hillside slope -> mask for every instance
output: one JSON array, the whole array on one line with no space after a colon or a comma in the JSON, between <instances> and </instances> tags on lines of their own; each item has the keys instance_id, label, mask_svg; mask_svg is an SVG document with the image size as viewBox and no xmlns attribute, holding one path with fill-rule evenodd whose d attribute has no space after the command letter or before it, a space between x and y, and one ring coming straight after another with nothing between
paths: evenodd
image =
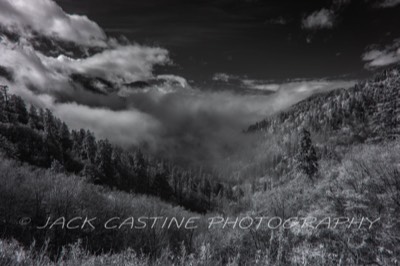
<instances>
[{"instance_id":1,"label":"hillside slope","mask_svg":"<svg viewBox=\"0 0 400 266\"><path fill-rule=\"evenodd\" d=\"M202 213L218 208L218 202L221 197L229 196L229 186L215 178L211 173L178 167L172 163L149 155L143 154L138 147L128 147L124 149L112 144L106 139L96 139L93 133L86 129L72 130L62 121L53 115L52 111L38 108L32 105L28 107L26 103L20 97L10 94L7 87L0 85L0 150L9 158L35 166L43 168L51 168L58 172L78 175L92 183L128 192L157 196L163 200L182 206L190 210Z\"/></svg>"},{"instance_id":2,"label":"hillside slope","mask_svg":"<svg viewBox=\"0 0 400 266\"><path fill-rule=\"evenodd\" d=\"M370 80L362 82L351 88L347 89L338 89L327 93L315 95L293 106L289 109L250 126L247 131L250 132L261 131L274 133L290 131L298 127L306 127L315 132L328 132L333 135L343 135L346 139L342 140L349 144L356 142L361 142L377 138L393 138L400 135L400 66L396 66L385 70L377 74Z\"/></svg>"}]
</instances>

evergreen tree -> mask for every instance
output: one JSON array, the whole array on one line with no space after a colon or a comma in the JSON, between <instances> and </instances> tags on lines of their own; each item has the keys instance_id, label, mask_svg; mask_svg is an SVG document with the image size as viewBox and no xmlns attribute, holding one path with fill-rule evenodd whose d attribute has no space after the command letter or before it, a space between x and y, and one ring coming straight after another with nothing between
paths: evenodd
<instances>
[{"instance_id":1,"label":"evergreen tree","mask_svg":"<svg viewBox=\"0 0 400 266\"><path fill-rule=\"evenodd\" d=\"M111 159L112 157L113 175L114 181L118 187L129 191L129 187L123 187L122 185L125 180L125 168L122 162L122 152L121 148L117 147L113 147L112 154Z\"/></svg>"},{"instance_id":2,"label":"evergreen tree","mask_svg":"<svg viewBox=\"0 0 400 266\"><path fill-rule=\"evenodd\" d=\"M314 147L312 143L310 132L303 128L300 135L299 151L297 156L298 166L299 170L305 174L312 180L318 171L318 160L316 152Z\"/></svg>"},{"instance_id":3,"label":"evergreen tree","mask_svg":"<svg viewBox=\"0 0 400 266\"><path fill-rule=\"evenodd\" d=\"M39 118L37 108L33 105L31 105L29 109L29 118L28 125L33 129L39 129Z\"/></svg>"},{"instance_id":4,"label":"evergreen tree","mask_svg":"<svg viewBox=\"0 0 400 266\"><path fill-rule=\"evenodd\" d=\"M154 195L155 195L165 200L169 200L171 199L173 195L173 191L169 183L168 184L167 176L166 172L157 173L152 184L151 189Z\"/></svg>"},{"instance_id":5,"label":"evergreen tree","mask_svg":"<svg viewBox=\"0 0 400 266\"><path fill-rule=\"evenodd\" d=\"M71 140L71 136L67 125L63 122L60 127L58 131L58 137L60 141L63 152L65 153L70 149L72 145Z\"/></svg>"},{"instance_id":6,"label":"evergreen tree","mask_svg":"<svg viewBox=\"0 0 400 266\"><path fill-rule=\"evenodd\" d=\"M56 126L55 119L52 113L49 109L46 109L43 114L43 117L44 129L47 135L51 137L55 137L57 130Z\"/></svg>"},{"instance_id":7,"label":"evergreen tree","mask_svg":"<svg viewBox=\"0 0 400 266\"><path fill-rule=\"evenodd\" d=\"M140 193L147 193L149 190L150 185L149 184L149 179L147 175L146 168L147 168L146 161L143 154L140 150L138 150L135 157L135 163L134 167L137 178L137 180L136 185L137 183L136 191Z\"/></svg>"},{"instance_id":8,"label":"evergreen tree","mask_svg":"<svg viewBox=\"0 0 400 266\"><path fill-rule=\"evenodd\" d=\"M108 140L107 139L105 140L100 140L98 143L98 147L95 160L96 164L98 170L103 184L111 185L115 185L113 182L113 175L112 154L112 147Z\"/></svg>"},{"instance_id":9,"label":"evergreen tree","mask_svg":"<svg viewBox=\"0 0 400 266\"><path fill-rule=\"evenodd\" d=\"M6 86L0 85L0 122L4 122L4 123L8 122L8 87Z\"/></svg>"},{"instance_id":10,"label":"evergreen tree","mask_svg":"<svg viewBox=\"0 0 400 266\"><path fill-rule=\"evenodd\" d=\"M82 133L81 131L81 135L83 135L83 141L82 146L83 144L83 153L82 155L83 159L87 159L89 162L94 163L95 161L97 147L96 146L96 141L94 135L88 129L85 134L85 132Z\"/></svg>"},{"instance_id":11,"label":"evergreen tree","mask_svg":"<svg viewBox=\"0 0 400 266\"><path fill-rule=\"evenodd\" d=\"M15 113L16 117L16 121L14 122L18 122L23 124L27 124L29 119L28 111L27 111L25 103L21 98L15 95L12 95L10 99L10 103L14 113Z\"/></svg>"}]
</instances>

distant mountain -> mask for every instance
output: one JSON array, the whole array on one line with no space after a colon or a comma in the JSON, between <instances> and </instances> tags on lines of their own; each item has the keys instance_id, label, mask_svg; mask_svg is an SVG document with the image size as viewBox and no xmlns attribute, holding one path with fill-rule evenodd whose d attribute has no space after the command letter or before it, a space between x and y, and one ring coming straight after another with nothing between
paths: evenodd
<instances>
[{"instance_id":1,"label":"distant mountain","mask_svg":"<svg viewBox=\"0 0 400 266\"><path fill-rule=\"evenodd\" d=\"M358 83L357 85L348 89L339 89L324 93L317 94L291 107L287 110L280 112L253 125L248 128L246 132L252 132L261 131L274 133L279 132L288 132L299 127L306 127L315 132L330 134L326 132L334 133L331 137L345 136L344 142L349 143L377 140L384 138L394 138L400 136L400 66L395 66L376 74L372 79Z\"/></svg>"}]
</instances>

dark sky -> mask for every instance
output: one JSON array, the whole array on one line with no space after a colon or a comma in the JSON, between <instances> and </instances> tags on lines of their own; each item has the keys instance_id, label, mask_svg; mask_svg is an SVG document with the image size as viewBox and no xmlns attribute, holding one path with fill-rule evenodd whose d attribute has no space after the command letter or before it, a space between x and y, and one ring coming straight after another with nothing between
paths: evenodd
<instances>
[{"instance_id":1,"label":"dark sky","mask_svg":"<svg viewBox=\"0 0 400 266\"><path fill-rule=\"evenodd\" d=\"M361 56L371 44L388 45L395 39L400 37L400 5L388 8L377 7L383 2L340 0L334 1L308 0L304 1L272 0L268 1L246 0L137 0L133 1L113 0L56 0L68 13L85 14L100 25L110 35L123 35L132 41L148 45L156 45L168 49L175 65L158 71L180 75L197 83L210 80L215 73L221 72L248 78L280 81L297 78L335 78L342 77L357 78L367 76ZM323 9L330 10L334 18L332 27L318 29L307 29L302 26L302 20L312 13Z\"/></svg>"}]
</instances>

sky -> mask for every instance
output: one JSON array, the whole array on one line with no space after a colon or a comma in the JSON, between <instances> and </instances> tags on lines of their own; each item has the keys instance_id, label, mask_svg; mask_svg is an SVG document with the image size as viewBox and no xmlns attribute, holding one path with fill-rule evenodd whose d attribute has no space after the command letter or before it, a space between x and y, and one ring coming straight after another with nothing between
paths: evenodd
<instances>
[{"instance_id":1,"label":"sky","mask_svg":"<svg viewBox=\"0 0 400 266\"><path fill-rule=\"evenodd\" d=\"M381 49L394 44L395 39L400 37L400 0L375 1L335 0L331 1L311 0L304 1L274 0L265 1L261 0L146 0L126 1L82 0L78 1L68 0L56 0L69 13L85 14L95 21L110 35L122 35L141 44L162 46L169 51L174 65L160 71L172 72L198 83L203 83L210 79L217 73L221 73L254 79L272 80L281 82L289 79L302 78L326 78L349 77L361 78L370 75L365 67L366 61L361 58L374 45Z\"/></svg>"},{"instance_id":2,"label":"sky","mask_svg":"<svg viewBox=\"0 0 400 266\"><path fill-rule=\"evenodd\" d=\"M315 93L348 88L381 68L400 62L400 0L333 0L329 1L245 0L137 0L133 1L75 0L0 0L0 84L9 86L10 92L19 95L29 104L49 109L73 129L85 128L93 131L98 138L107 138L113 143L127 147L131 145L140 146L147 152L184 164L213 164L252 147L255 140L243 131L250 125L287 108Z\"/></svg>"}]
</instances>

